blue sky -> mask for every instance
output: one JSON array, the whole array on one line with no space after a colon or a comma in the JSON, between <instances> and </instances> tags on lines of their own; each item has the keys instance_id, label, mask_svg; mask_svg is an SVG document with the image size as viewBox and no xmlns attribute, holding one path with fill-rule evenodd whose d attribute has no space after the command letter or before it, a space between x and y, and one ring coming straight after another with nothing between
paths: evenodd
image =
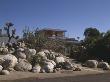
<instances>
[{"instance_id":1,"label":"blue sky","mask_svg":"<svg viewBox=\"0 0 110 82\"><path fill-rule=\"evenodd\" d=\"M14 23L17 30L17 34L22 34L22 31L25 26L30 26L33 31L33 27L48 28L57 28L67 30L66 36L73 37L77 38L76 37L78 36L82 38L83 38L83 33L86 27L94 27L98 28L101 32L105 32L110 29L110 0L0 0L0 27L3 27L4 23L8 21L10 21Z\"/></svg>"}]
</instances>

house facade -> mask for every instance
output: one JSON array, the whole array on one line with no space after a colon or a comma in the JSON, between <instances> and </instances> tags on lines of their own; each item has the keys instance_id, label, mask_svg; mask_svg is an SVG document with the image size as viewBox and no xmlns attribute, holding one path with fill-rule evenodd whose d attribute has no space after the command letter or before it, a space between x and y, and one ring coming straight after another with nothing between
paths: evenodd
<instances>
[{"instance_id":1,"label":"house facade","mask_svg":"<svg viewBox=\"0 0 110 82\"><path fill-rule=\"evenodd\" d=\"M43 33L45 37L52 38L64 38L65 36L65 34L66 30L57 29L49 28L43 28L45 29L41 29L39 32Z\"/></svg>"},{"instance_id":2,"label":"house facade","mask_svg":"<svg viewBox=\"0 0 110 82\"><path fill-rule=\"evenodd\" d=\"M70 38L65 36L65 33L68 31L60 29L47 28L43 28L45 29L41 29L39 32L43 34L44 36L50 38L48 39L53 39L65 41L66 46L67 45L71 45L66 47L65 48L65 55L66 53L70 54L71 50L71 46L74 45L80 44L79 43L79 41L74 38Z\"/></svg>"}]
</instances>

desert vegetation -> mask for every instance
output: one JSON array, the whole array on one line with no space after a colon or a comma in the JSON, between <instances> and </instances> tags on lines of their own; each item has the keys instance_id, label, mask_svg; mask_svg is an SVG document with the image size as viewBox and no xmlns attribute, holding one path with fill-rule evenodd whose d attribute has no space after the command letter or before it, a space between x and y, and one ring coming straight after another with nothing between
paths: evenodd
<instances>
[{"instance_id":1,"label":"desert vegetation","mask_svg":"<svg viewBox=\"0 0 110 82\"><path fill-rule=\"evenodd\" d=\"M80 71L82 70L83 66L86 67L84 66L91 68L101 68L105 70L110 70L109 61L110 55L110 31L105 32L107 33L102 33L97 29L92 27L85 29L84 34L85 38L82 40L77 41L77 44L73 42L72 43L68 43L66 40L47 38L44 34L39 31L39 28L36 28L36 30L30 31L28 26L23 31L23 37L18 39L18 36L15 36L15 29L16 28L12 29L13 25L11 22L9 22L4 25L7 27L4 27L8 36L7 37L9 38L7 44L2 43L0 49L0 54L4 57L0 57L0 73L6 75L7 75L11 72L8 71L30 71L36 73L46 73L44 72L51 73L56 72L63 69L67 70ZM18 41L16 43L12 43L10 42L12 38L14 38ZM78 62L78 66L77 64ZM79 64L80 62L80 66Z\"/></svg>"},{"instance_id":2,"label":"desert vegetation","mask_svg":"<svg viewBox=\"0 0 110 82\"><path fill-rule=\"evenodd\" d=\"M100 61L101 60L103 60L109 62L110 54L109 56L110 52L110 31L109 30L105 33L101 32L96 28L91 27L86 29L85 28L84 34L85 38L81 41L80 46L76 46L75 48L73 46L72 54L71 55L77 54L78 61L79 60L80 60L84 61L88 59L96 59ZM77 50L75 52L74 48L75 49Z\"/></svg>"}]
</instances>

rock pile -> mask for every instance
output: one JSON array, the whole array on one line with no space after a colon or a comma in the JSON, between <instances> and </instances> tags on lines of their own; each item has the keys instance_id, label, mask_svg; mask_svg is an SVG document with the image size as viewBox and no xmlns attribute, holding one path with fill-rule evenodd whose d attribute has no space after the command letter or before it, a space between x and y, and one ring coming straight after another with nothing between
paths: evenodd
<instances>
[{"instance_id":1,"label":"rock pile","mask_svg":"<svg viewBox=\"0 0 110 82\"><path fill-rule=\"evenodd\" d=\"M86 61L86 63L84 65L84 66L92 68L102 68L104 70L110 70L110 65L106 62L102 62L104 61L99 62L96 60L90 60Z\"/></svg>"},{"instance_id":2,"label":"rock pile","mask_svg":"<svg viewBox=\"0 0 110 82\"><path fill-rule=\"evenodd\" d=\"M11 47L13 48L8 49L8 48L4 46L0 48L0 52L4 54L3 57L0 58L0 74L4 75L8 75L10 72L11 71L32 71L34 73L51 73L56 72L62 69L68 70L72 70L79 71L77 66L73 65L67 58L60 53L57 53L50 50L51 51L44 49L46 50L42 50L39 52L37 54L35 49L30 49L26 47L24 43L23 42L23 46L20 42L19 45L15 48Z\"/></svg>"},{"instance_id":3,"label":"rock pile","mask_svg":"<svg viewBox=\"0 0 110 82\"><path fill-rule=\"evenodd\" d=\"M81 66L79 66L75 63L73 63L66 57L60 53L57 53L50 50L45 50L47 49L42 50L37 53L35 49L33 49L27 48L25 44L23 43L18 43L20 44L15 47L17 48L11 47L13 48L8 48L4 46L0 48L0 53L3 53L4 54L3 57L0 58L0 74L5 75L9 75L10 73L10 71L30 71L34 73L54 73L63 69L66 70L80 71L82 70ZM110 68L109 64L106 62L99 62L96 60L89 60L84 64L86 67L95 68L101 68L105 70L109 70Z\"/></svg>"}]
</instances>

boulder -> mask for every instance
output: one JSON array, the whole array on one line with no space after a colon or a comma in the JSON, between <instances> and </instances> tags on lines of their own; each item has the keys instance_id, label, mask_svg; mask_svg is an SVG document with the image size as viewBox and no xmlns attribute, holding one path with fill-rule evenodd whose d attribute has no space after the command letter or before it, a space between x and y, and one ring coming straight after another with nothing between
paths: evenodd
<instances>
[{"instance_id":1,"label":"boulder","mask_svg":"<svg viewBox=\"0 0 110 82\"><path fill-rule=\"evenodd\" d=\"M7 70L2 70L1 73L3 75L9 75L11 73Z\"/></svg>"},{"instance_id":2,"label":"boulder","mask_svg":"<svg viewBox=\"0 0 110 82\"><path fill-rule=\"evenodd\" d=\"M56 68L55 67L54 72L58 72L62 69L60 68Z\"/></svg>"},{"instance_id":3,"label":"boulder","mask_svg":"<svg viewBox=\"0 0 110 82\"><path fill-rule=\"evenodd\" d=\"M88 60L88 62L87 60L85 64L83 64L87 67L94 68L96 68L98 64L98 61L96 60Z\"/></svg>"},{"instance_id":4,"label":"boulder","mask_svg":"<svg viewBox=\"0 0 110 82\"><path fill-rule=\"evenodd\" d=\"M41 51L36 54L39 56L45 58L46 56L45 52Z\"/></svg>"},{"instance_id":5,"label":"boulder","mask_svg":"<svg viewBox=\"0 0 110 82\"><path fill-rule=\"evenodd\" d=\"M41 69L41 73L45 73L45 71L42 67Z\"/></svg>"},{"instance_id":6,"label":"boulder","mask_svg":"<svg viewBox=\"0 0 110 82\"><path fill-rule=\"evenodd\" d=\"M22 48L24 48L26 46L24 42L18 42L18 46Z\"/></svg>"},{"instance_id":7,"label":"boulder","mask_svg":"<svg viewBox=\"0 0 110 82\"><path fill-rule=\"evenodd\" d=\"M42 60L45 62L43 63L51 62L54 66L55 68L56 64L53 60L46 59Z\"/></svg>"},{"instance_id":8,"label":"boulder","mask_svg":"<svg viewBox=\"0 0 110 82\"><path fill-rule=\"evenodd\" d=\"M0 49L0 52L4 51L3 50L2 46Z\"/></svg>"},{"instance_id":9,"label":"boulder","mask_svg":"<svg viewBox=\"0 0 110 82\"><path fill-rule=\"evenodd\" d=\"M46 53L46 57L51 60L54 60L55 59L55 55L51 53L47 54Z\"/></svg>"},{"instance_id":10,"label":"boulder","mask_svg":"<svg viewBox=\"0 0 110 82\"><path fill-rule=\"evenodd\" d=\"M65 69L68 70L72 70L73 66L71 62L67 61L65 61L64 66Z\"/></svg>"},{"instance_id":11,"label":"boulder","mask_svg":"<svg viewBox=\"0 0 110 82\"><path fill-rule=\"evenodd\" d=\"M64 56L60 53L52 52L51 52L52 55L56 57Z\"/></svg>"},{"instance_id":12,"label":"boulder","mask_svg":"<svg viewBox=\"0 0 110 82\"><path fill-rule=\"evenodd\" d=\"M2 52L4 53L2 54L8 54L8 48L3 48Z\"/></svg>"},{"instance_id":13,"label":"boulder","mask_svg":"<svg viewBox=\"0 0 110 82\"><path fill-rule=\"evenodd\" d=\"M97 67L100 68L104 69L105 70L110 70L110 67L108 63L106 62L99 62Z\"/></svg>"},{"instance_id":14,"label":"boulder","mask_svg":"<svg viewBox=\"0 0 110 82\"><path fill-rule=\"evenodd\" d=\"M34 49L25 49L25 54L28 56L32 56L36 55L36 50Z\"/></svg>"},{"instance_id":15,"label":"boulder","mask_svg":"<svg viewBox=\"0 0 110 82\"><path fill-rule=\"evenodd\" d=\"M11 71L15 72L13 71L15 71L14 68L9 68L6 70Z\"/></svg>"},{"instance_id":16,"label":"boulder","mask_svg":"<svg viewBox=\"0 0 110 82\"><path fill-rule=\"evenodd\" d=\"M2 57L2 65L4 69L13 68L18 62L17 63L17 58L13 55L12 54L8 54Z\"/></svg>"},{"instance_id":17,"label":"boulder","mask_svg":"<svg viewBox=\"0 0 110 82\"><path fill-rule=\"evenodd\" d=\"M19 59L19 61L16 65L14 69L17 71L30 71L32 69L32 65L25 59Z\"/></svg>"},{"instance_id":18,"label":"boulder","mask_svg":"<svg viewBox=\"0 0 110 82\"><path fill-rule=\"evenodd\" d=\"M81 67L77 66L78 67L74 67L73 70L74 71L81 71L83 69Z\"/></svg>"},{"instance_id":19,"label":"boulder","mask_svg":"<svg viewBox=\"0 0 110 82\"><path fill-rule=\"evenodd\" d=\"M4 42L2 42L1 45L2 48L6 47Z\"/></svg>"},{"instance_id":20,"label":"boulder","mask_svg":"<svg viewBox=\"0 0 110 82\"><path fill-rule=\"evenodd\" d=\"M60 57L56 57L56 61L55 59L56 63L64 63L65 61L64 57L60 56L62 57L58 56Z\"/></svg>"},{"instance_id":21,"label":"boulder","mask_svg":"<svg viewBox=\"0 0 110 82\"><path fill-rule=\"evenodd\" d=\"M1 57L0 60L0 64L1 66L4 61L3 57Z\"/></svg>"},{"instance_id":22,"label":"boulder","mask_svg":"<svg viewBox=\"0 0 110 82\"><path fill-rule=\"evenodd\" d=\"M41 66L40 65L36 65L32 68L32 72L36 73L40 73L41 71Z\"/></svg>"},{"instance_id":23,"label":"boulder","mask_svg":"<svg viewBox=\"0 0 110 82\"><path fill-rule=\"evenodd\" d=\"M26 59L26 57L25 53L21 52L17 52L16 56L17 58Z\"/></svg>"},{"instance_id":24,"label":"boulder","mask_svg":"<svg viewBox=\"0 0 110 82\"><path fill-rule=\"evenodd\" d=\"M22 52L24 52L24 48L18 48L17 51Z\"/></svg>"},{"instance_id":25,"label":"boulder","mask_svg":"<svg viewBox=\"0 0 110 82\"><path fill-rule=\"evenodd\" d=\"M43 68L45 71L45 72L49 73L53 72L54 68L54 65L50 62L45 62Z\"/></svg>"},{"instance_id":26,"label":"boulder","mask_svg":"<svg viewBox=\"0 0 110 82\"><path fill-rule=\"evenodd\" d=\"M52 60L49 61L54 65L55 68L56 64L53 60Z\"/></svg>"},{"instance_id":27,"label":"boulder","mask_svg":"<svg viewBox=\"0 0 110 82\"><path fill-rule=\"evenodd\" d=\"M42 50L44 53L49 54L50 54L50 51L45 49L46 50Z\"/></svg>"},{"instance_id":28,"label":"boulder","mask_svg":"<svg viewBox=\"0 0 110 82\"><path fill-rule=\"evenodd\" d=\"M43 50L39 52L38 51L37 55L43 58L46 58L50 60L54 60L57 55L57 53L48 51L49 50Z\"/></svg>"},{"instance_id":29,"label":"boulder","mask_svg":"<svg viewBox=\"0 0 110 82\"><path fill-rule=\"evenodd\" d=\"M9 51L10 54L13 54L15 51L14 47L13 49L12 47Z\"/></svg>"},{"instance_id":30,"label":"boulder","mask_svg":"<svg viewBox=\"0 0 110 82\"><path fill-rule=\"evenodd\" d=\"M20 47L24 48L26 46L24 42L22 42L20 46Z\"/></svg>"},{"instance_id":31,"label":"boulder","mask_svg":"<svg viewBox=\"0 0 110 82\"><path fill-rule=\"evenodd\" d=\"M0 72L1 72L3 68L0 64Z\"/></svg>"}]
</instances>

